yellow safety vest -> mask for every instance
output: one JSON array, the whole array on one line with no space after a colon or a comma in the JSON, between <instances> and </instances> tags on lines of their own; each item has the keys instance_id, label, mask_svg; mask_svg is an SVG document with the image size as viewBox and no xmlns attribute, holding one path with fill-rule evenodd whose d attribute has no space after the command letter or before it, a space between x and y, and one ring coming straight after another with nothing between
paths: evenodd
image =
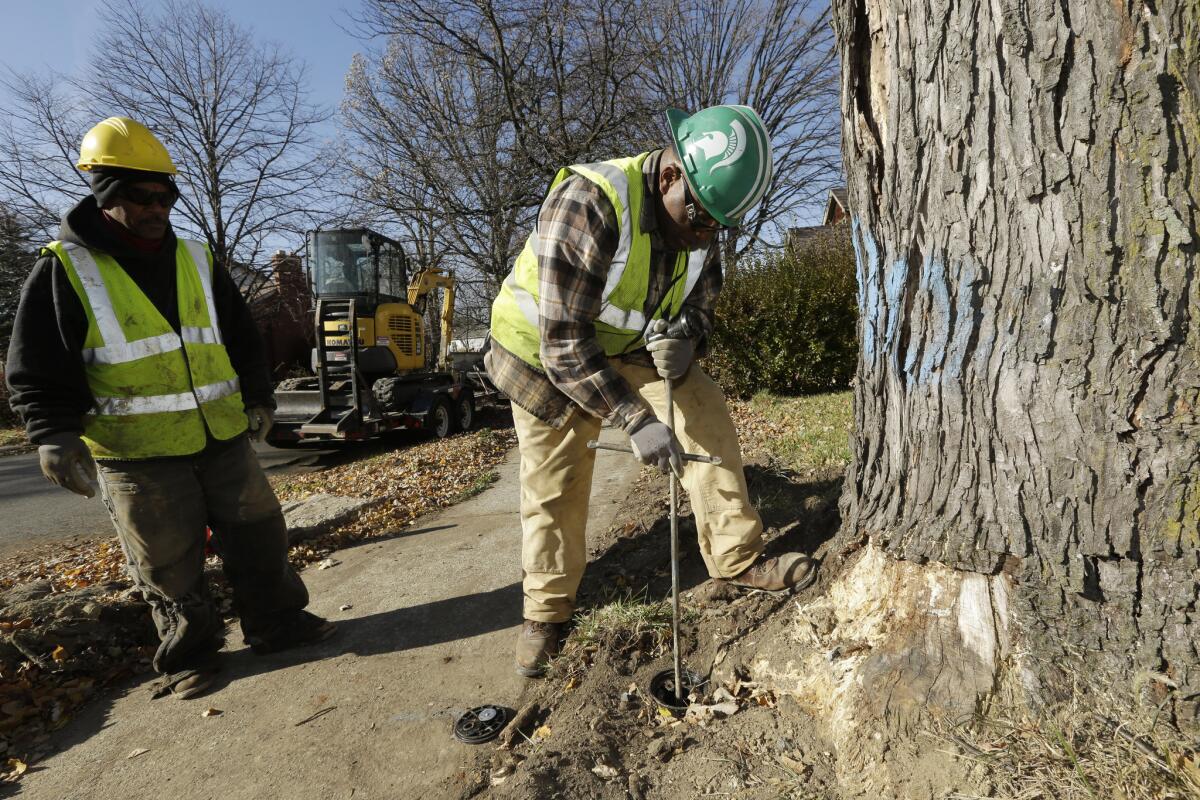
<instances>
[{"instance_id":1,"label":"yellow safety vest","mask_svg":"<svg viewBox=\"0 0 1200 800\"><path fill-rule=\"evenodd\" d=\"M87 381L96 405L85 415L83 438L96 458L137 459L196 454L206 446L206 427L218 441L235 438L248 428L239 383L224 346L213 301L211 254L202 242L177 239L176 278L181 331L176 333L130 276L108 253L56 240L46 247L58 257L86 312L88 324L82 355Z\"/></svg>"},{"instance_id":2,"label":"yellow safety vest","mask_svg":"<svg viewBox=\"0 0 1200 800\"><path fill-rule=\"evenodd\" d=\"M640 346L647 326L644 310L649 290L651 244L649 235L641 230L640 222L645 194L642 166L649 152L634 157L568 167L559 171L551 185L551 190L572 174L580 175L599 186L615 209L619 232L619 242L607 276L600 315L594 322L597 339L608 356L615 356ZM497 343L532 366L541 369L538 302L540 294L539 271L536 253L538 231L534 228L492 306L491 334ZM675 318L699 278L708 253L704 250L678 253L669 294L655 311L652 318Z\"/></svg>"}]
</instances>

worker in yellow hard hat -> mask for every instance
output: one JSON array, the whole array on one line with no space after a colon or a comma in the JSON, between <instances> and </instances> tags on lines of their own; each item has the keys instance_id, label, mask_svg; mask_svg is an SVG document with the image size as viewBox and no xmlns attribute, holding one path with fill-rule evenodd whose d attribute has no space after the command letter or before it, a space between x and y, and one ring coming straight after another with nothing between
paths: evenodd
<instances>
[{"instance_id":1,"label":"worker in yellow hard hat","mask_svg":"<svg viewBox=\"0 0 1200 800\"><path fill-rule=\"evenodd\" d=\"M223 560L246 641L259 654L320 640L332 634L334 625L306 611L307 589L287 560L287 533L280 505L253 452L247 434L262 439L270 425L274 399L263 343L239 290L205 243L176 237L169 216L180 195L174 179L177 169L164 145L143 125L126 117L111 117L95 125L82 140L78 167L89 174L92 191L63 217L59 239L45 246L21 294L5 368L13 406L23 418L30 441L38 445L41 467L48 480L90 499L96 477L126 556L131 577L149 604L161 641L152 664L164 677L154 685L156 696L194 697L212 686L224 627L203 575L207 530Z\"/></svg>"}]
</instances>

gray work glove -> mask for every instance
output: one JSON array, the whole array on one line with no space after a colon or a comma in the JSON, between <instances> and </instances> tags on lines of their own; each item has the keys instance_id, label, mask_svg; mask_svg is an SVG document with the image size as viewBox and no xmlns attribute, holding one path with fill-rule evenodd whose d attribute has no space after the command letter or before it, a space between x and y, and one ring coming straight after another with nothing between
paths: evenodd
<instances>
[{"instance_id":1,"label":"gray work glove","mask_svg":"<svg viewBox=\"0 0 1200 800\"><path fill-rule=\"evenodd\" d=\"M686 338L680 339L662 338L649 342L646 349L650 354L659 375L666 379L673 380L681 377L686 373L694 358L694 346L691 340Z\"/></svg>"},{"instance_id":2,"label":"gray work glove","mask_svg":"<svg viewBox=\"0 0 1200 800\"><path fill-rule=\"evenodd\" d=\"M255 406L246 409L248 423L249 439L258 442L264 442L273 424L274 414L273 410L267 407Z\"/></svg>"},{"instance_id":3,"label":"gray work glove","mask_svg":"<svg viewBox=\"0 0 1200 800\"><path fill-rule=\"evenodd\" d=\"M45 437L38 449L41 470L48 480L77 494L90 498L95 496L96 465L86 445L77 433L56 433Z\"/></svg>"},{"instance_id":4,"label":"gray work glove","mask_svg":"<svg viewBox=\"0 0 1200 800\"><path fill-rule=\"evenodd\" d=\"M652 416L630 433L631 447L634 455L641 463L656 467L665 475L669 468L678 477L682 477L682 451L672 431L664 424Z\"/></svg>"},{"instance_id":5,"label":"gray work glove","mask_svg":"<svg viewBox=\"0 0 1200 800\"><path fill-rule=\"evenodd\" d=\"M695 345L687 333L689 329L685 321L675 325L669 324L665 319L654 320L649 332L647 349L660 376L669 380L680 378L686 373L694 358Z\"/></svg>"}]
</instances>

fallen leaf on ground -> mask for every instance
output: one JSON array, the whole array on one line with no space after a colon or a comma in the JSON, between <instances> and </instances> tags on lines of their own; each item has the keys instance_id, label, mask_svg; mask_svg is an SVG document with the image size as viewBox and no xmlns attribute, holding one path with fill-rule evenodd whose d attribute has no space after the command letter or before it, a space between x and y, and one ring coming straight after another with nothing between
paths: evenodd
<instances>
[{"instance_id":1,"label":"fallen leaf on ground","mask_svg":"<svg viewBox=\"0 0 1200 800\"><path fill-rule=\"evenodd\" d=\"M327 558L318 563L318 569L324 570L338 565L341 563L339 560L331 558Z\"/></svg>"},{"instance_id":2,"label":"fallen leaf on ground","mask_svg":"<svg viewBox=\"0 0 1200 800\"><path fill-rule=\"evenodd\" d=\"M339 607L340 612L341 611L347 611L352 609L354 605L348 604L344 604Z\"/></svg>"},{"instance_id":3,"label":"fallen leaf on ground","mask_svg":"<svg viewBox=\"0 0 1200 800\"><path fill-rule=\"evenodd\" d=\"M17 776L23 775L28 769L28 765L19 759L15 758L11 758L7 760L7 766L10 772L11 773Z\"/></svg>"},{"instance_id":4,"label":"fallen leaf on ground","mask_svg":"<svg viewBox=\"0 0 1200 800\"><path fill-rule=\"evenodd\" d=\"M222 715L224 713L222 710L211 707L202 712L202 717L213 717Z\"/></svg>"},{"instance_id":5,"label":"fallen leaf on ground","mask_svg":"<svg viewBox=\"0 0 1200 800\"><path fill-rule=\"evenodd\" d=\"M547 739L552 735L552 731L549 725L543 725L534 731L534 738L542 740Z\"/></svg>"},{"instance_id":6,"label":"fallen leaf on ground","mask_svg":"<svg viewBox=\"0 0 1200 800\"><path fill-rule=\"evenodd\" d=\"M126 757L126 759L132 759L150 752L149 748L137 748L129 753Z\"/></svg>"},{"instance_id":7,"label":"fallen leaf on ground","mask_svg":"<svg viewBox=\"0 0 1200 800\"><path fill-rule=\"evenodd\" d=\"M61 645L57 645L51 654L52 659L57 662L61 662L68 657L67 650Z\"/></svg>"}]
</instances>

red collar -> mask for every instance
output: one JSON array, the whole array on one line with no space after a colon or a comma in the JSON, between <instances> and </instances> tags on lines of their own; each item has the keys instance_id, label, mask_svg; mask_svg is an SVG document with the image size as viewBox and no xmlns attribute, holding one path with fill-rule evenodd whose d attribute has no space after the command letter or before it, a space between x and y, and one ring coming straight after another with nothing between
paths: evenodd
<instances>
[{"instance_id":1,"label":"red collar","mask_svg":"<svg viewBox=\"0 0 1200 800\"><path fill-rule=\"evenodd\" d=\"M142 253L151 254L158 252L162 245L163 239L148 239L134 235L123 225L111 217L106 210L101 209L103 222L108 230L125 245Z\"/></svg>"}]
</instances>

